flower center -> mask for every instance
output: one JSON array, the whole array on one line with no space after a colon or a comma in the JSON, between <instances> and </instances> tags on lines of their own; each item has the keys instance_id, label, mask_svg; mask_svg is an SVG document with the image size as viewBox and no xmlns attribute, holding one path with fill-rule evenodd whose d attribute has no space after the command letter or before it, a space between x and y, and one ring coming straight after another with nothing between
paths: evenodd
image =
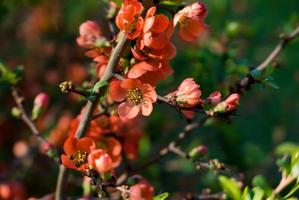
<instances>
[{"instance_id":1,"label":"flower center","mask_svg":"<svg viewBox=\"0 0 299 200\"><path fill-rule=\"evenodd\" d=\"M185 27L188 23L187 17L184 16L180 18L182 19L179 20L179 26L181 27Z\"/></svg>"},{"instance_id":2,"label":"flower center","mask_svg":"<svg viewBox=\"0 0 299 200\"><path fill-rule=\"evenodd\" d=\"M142 94L141 89L137 88L132 89L128 90L127 97L129 100L130 101L134 103L135 104L139 104L142 98Z\"/></svg>"},{"instance_id":3,"label":"flower center","mask_svg":"<svg viewBox=\"0 0 299 200\"><path fill-rule=\"evenodd\" d=\"M87 152L81 151L80 150L76 151L71 157L71 160L73 160L76 166L79 167L83 164L87 162Z\"/></svg>"}]
</instances>

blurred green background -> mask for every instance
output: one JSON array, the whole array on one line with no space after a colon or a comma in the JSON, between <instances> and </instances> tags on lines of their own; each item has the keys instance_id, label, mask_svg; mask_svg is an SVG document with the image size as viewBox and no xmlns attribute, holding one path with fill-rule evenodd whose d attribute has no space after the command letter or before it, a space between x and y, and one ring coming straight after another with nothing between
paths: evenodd
<instances>
[{"instance_id":1,"label":"blurred green background","mask_svg":"<svg viewBox=\"0 0 299 200\"><path fill-rule=\"evenodd\" d=\"M55 125L60 115L66 113L77 114L83 104L59 92L57 85L64 80L72 80L76 83L80 83L88 77L89 60L83 55L83 50L77 47L75 40L78 34L78 26L86 20L97 20L104 32L108 33L103 11L105 4L99 0L0 0L0 61L10 66L24 65L25 75L22 83L23 93L29 102L40 91L47 91L51 97L52 116L42 128L47 135ZM184 78L193 77L201 86L204 97L216 90L222 91L224 95L228 93L229 86L246 75L253 68L266 58L279 40L279 33L290 32L299 21L299 0L205 0L209 13L206 21L210 30L209 36L192 45L185 43L174 37L174 41L178 48L177 56L172 62L174 75L157 86L161 95L175 89ZM230 123L218 122L209 127L205 127L194 131L191 138L183 143L183 149L188 150L200 144L206 145L209 149L208 158L217 158L232 167L233 171L243 173L246 181L250 183L251 178L258 174L263 174L271 184L275 184L279 178L273 153L276 145L286 141L298 142L299 116L299 40L297 39L284 50L278 61L278 67L272 75L279 89L256 85L242 96L240 107L236 116L233 116ZM172 155L141 173L155 186L157 192L198 191L206 186L217 190L216 178L212 172L196 172L190 162ZM141 142L140 157L141 163L157 152L161 146L175 137L185 124L182 118L171 108L161 105L157 105L153 114L146 121L145 135ZM15 141L28 138L30 134L22 123L10 116L10 108L13 104L7 84L0 84L0 162L4 169L14 161L12 150ZM39 173L28 174L20 176L27 183L29 195L40 195L52 191L56 176L49 177L47 184L36 186L31 178ZM5 179L10 176L1 173L0 178ZM18 174L12 177L18 179Z\"/></svg>"}]
</instances>

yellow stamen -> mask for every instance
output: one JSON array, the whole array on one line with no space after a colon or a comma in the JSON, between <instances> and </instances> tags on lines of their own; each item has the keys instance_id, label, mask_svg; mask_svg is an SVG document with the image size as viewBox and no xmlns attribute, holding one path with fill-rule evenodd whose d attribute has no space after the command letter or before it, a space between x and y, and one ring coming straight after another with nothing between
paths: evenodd
<instances>
[{"instance_id":1,"label":"yellow stamen","mask_svg":"<svg viewBox=\"0 0 299 200\"><path fill-rule=\"evenodd\" d=\"M142 97L142 93L140 89L139 88L136 88L128 90L127 96L128 100L132 102L137 105L138 104L139 104L143 96Z\"/></svg>"}]
</instances>

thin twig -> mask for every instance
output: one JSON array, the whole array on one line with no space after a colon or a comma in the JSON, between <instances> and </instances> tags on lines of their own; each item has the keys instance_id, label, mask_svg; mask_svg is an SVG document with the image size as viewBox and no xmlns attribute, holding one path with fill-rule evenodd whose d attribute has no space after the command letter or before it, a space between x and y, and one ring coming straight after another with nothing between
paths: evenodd
<instances>
[{"instance_id":1,"label":"thin twig","mask_svg":"<svg viewBox=\"0 0 299 200\"><path fill-rule=\"evenodd\" d=\"M274 191L275 195L277 195L284 189L294 181L295 181L297 177L291 175L287 176L288 177L282 179L279 184L275 189Z\"/></svg>"},{"instance_id":2,"label":"thin twig","mask_svg":"<svg viewBox=\"0 0 299 200\"><path fill-rule=\"evenodd\" d=\"M286 35L284 34L282 34L281 39L279 42L276 46L266 58L263 62L256 67L255 70L263 71L264 70L276 59L286 46L287 44L299 36L299 24L291 33ZM232 87L231 88L231 93L238 92L236 93L241 93L246 90L249 89L250 85L251 85L257 82L249 73L248 75L241 80Z\"/></svg>"},{"instance_id":3,"label":"thin twig","mask_svg":"<svg viewBox=\"0 0 299 200\"><path fill-rule=\"evenodd\" d=\"M151 159L147 162L138 168L134 170L130 171L136 172L140 171L157 162L170 152L171 152L171 148L169 147L176 147L181 141L185 139L188 134L189 133L196 128L201 127L209 117L210 116L205 116L201 121L200 123L196 122L187 125L184 130L180 133L179 134L177 139L171 142L165 147L160 150L158 155ZM290 41L296 38L299 34L299 26L297 26L297 27L292 33L288 35L283 37L283 38L276 47L265 60L265 61L260 64L256 69L259 70L264 70L269 64L271 62L275 59L287 44ZM251 76L247 76L239 82L238 86L239 90L235 91L232 90L232 92L240 92L242 88L247 88L248 84L250 84ZM159 100L166 103L170 105L165 97L160 97ZM120 78L122 77L116 76L116 78Z\"/></svg>"},{"instance_id":4,"label":"thin twig","mask_svg":"<svg viewBox=\"0 0 299 200\"><path fill-rule=\"evenodd\" d=\"M59 158L54 155L56 154L52 154L57 152L57 151L53 146L48 143L48 141L43 138L42 135L28 115L23 105L23 97L20 96L18 92L18 89L14 87L12 87L12 95L18 108L21 112L21 118L24 122L29 128L34 136L38 139L40 147L41 146L46 146L47 148L47 152L45 152L45 154L56 162L59 162ZM49 151L53 152L51 154L51 155L46 153Z\"/></svg>"},{"instance_id":5,"label":"thin twig","mask_svg":"<svg viewBox=\"0 0 299 200\"><path fill-rule=\"evenodd\" d=\"M158 103L162 103L170 106L176 108L176 110L183 111L192 111L202 113L204 113L201 107L196 106L190 107L182 106L178 104L170 99L164 96L157 94L157 101ZM121 75L116 73L113 74L113 75L116 79L120 80L124 80L126 78Z\"/></svg>"},{"instance_id":6,"label":"thin twig","mask_svg":"<svg viewBox=\"0 0 299 200\"><path fill-rule=\"evenodd\" d=\"M174 151L175 147L177 147L186 137L189 134L195 129L204 125L204 124L208 118L209 117L203 117L200 122L194 122L189 124L185 126L184 130L179 133L177 138L171 142L159 151L158 155L154 157L139 167L135 169L132 169L131 172L135 173L140 171L157 162L167 155L171 152L173 152L177 153L177 151Z\"/></svg>"},{"instance_id":7,"label":"thin twig","mask_svg":"<svg viewBox=\"0 0 299 200\"><path fill-rule=\"evenodd\" d=\"M20 109L21 113L21 118L26 124L29 128L33 134L34 134L41 144L41 145L45 144L49 144L48 143L41 135L41 134L36 127L34 123L27 114L24 108L22 101L23 101L23 97L20 96L16 88L14 86L12 89L12 96L13 96L18 108Z\"/></svg>"},{"instance_id":8,"label":"thin twig","mask_svg":"<svg viewBox=\"0 0 299 200\"><path fill-rule=\"evenodd\" d=\"M77 138L81 138L84 134L88 128L89 124L89 123L93 117L92 116L93 113L98 103L100 96L106 91L102 88L100 88L100 89L95 96L96 97L93 101L89 100L88 101L85 107L82 117L75 135ZM112 51L106 70L102 78L101 77L101 81L108 81L111 79L113 71L115 67L118 63L122 53L127 43L127 40L123 33L120 33L119 38L120 39L118 44L117 45ZM62 189L64 180L66 177L64 174L66 170L64 166L60 166L59 173L59 178L58 176L56 191L55 196L55 200L61 200L62 198Z\"/></svg>"}]
</instances>

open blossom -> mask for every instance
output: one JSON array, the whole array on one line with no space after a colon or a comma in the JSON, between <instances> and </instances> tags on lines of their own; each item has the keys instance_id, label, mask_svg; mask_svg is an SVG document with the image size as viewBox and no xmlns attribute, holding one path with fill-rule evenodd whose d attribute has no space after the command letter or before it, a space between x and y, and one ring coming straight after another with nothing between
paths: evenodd
<instances>
[{"instance_id":1,"label":"open blossom","mask_svg":"<svg viewBox=\"0 0 299 200\"><path fill-rule=\"evenodd\" d=\"M139 176L135 176L136 180L137 178L138 183L130 187L129 191L130 199L131 200L151 200L153 195L154 189L152 185L146 180L143 177Z\"/></svg>"},{"instance_id":2,"label":"open blossom","mask_svg":"<svg viewBox=\"0 0 299 200\"><path fill-rule=\"evenodd\" d=\"M180 29L179 34L182 39L190 42L195 40L203 34L207 28L204 22L204 20L207 14L207 11L203 3L196 2L189 6L187 6L181 10L175 15L174 20L174 25L178 24Z\"/></svg>"},{"instance_id":3,"label":"open blossom","mask_svg":"<svg viewBox=\"0 0 299 200\"><path fill-rule=\"evenodd\" d=\"M201 94L200 86L194 82L193 78L187 78L182 82L175 93L176 101L179 104L186 106L195 106L202 102L200 98Z\"/></svg>"},{"instance_id":4,"label":"open blossom","mask_svg":"<svg viewBox=\"0 0 299 200\"><path fill-rule=\"evenodd\" d=\"M131 119L136 117L140 113L145 116L149 116L153 110L153 106L152 104L156 101L157 97L156 93L154 89L151 85L142 83L139 79L126 79L121 81L119 80L113 80L110 84L110 88L109 90L112 100L119 102L123 102L118 106L118 113L121 118L126 119Z\"/></svg>"},{"instance_id":5,"label":"open blossom","mask_svg":"<svg viewBox=\"0 0 299 200\"><path fill-rule=\"evenodd\" d=\"M79 46L86 48L94 48L96 44L97 40L101 38L101 31L98 25L93 21L87 21L83 23L82 23L79 28L80 35L77 39L77 42Z\"/></svg>"},{"instance_id":6,"label":"open blossom","mask_svg":"<svg viewBox=\"0 0 299 200\"><path fill-rule=\"evenodd\" d=\"M88 163L92 166L100 173L104 173L110 171L112 168L112 161L110 157L105 151L101 149L98 149L91 152L88 157Z\"/></svg>"},{"instance_id":7,"label":"open blossom","mask_svg":"<svg viewBox=\"0 0 299 200\"><path fill-rule=\"evenodd\" d=\"M65 141L63 148L65 153L61 157L62 164L68 168L75 169L81 171L85 171L88 167L88 157L89 153L95 149L95 144L93 140L91 138L85 137L78 139L72 136Z\"/></svg>"},{"instance_id":8,"label":"open blossom","mask_svg":"<svg viewBox=\"0 0 299 200\"><path fill-rule=\"evenodd\" d=\"M169 66L168 61L173 58L176 53L176 49L172 43L168 43L163 50L151 50L147 48L143 51L139 51L134 49L132 49L133 55L141 62L138 62L131 67L128 73L128 77L131 78L139 78L143 81L141 77L146 76L150 78L150 79L155 81L145 81L146 83L150 83L150 84L163 79L165 78L172 73L172 69ZM142 52L146 52L146 54L144 53Z\"/></svg>"},{"instance_id":9,"label":"open blossom","mask_svg":"<svg viewBox=\"0 0 299 200\"><path fill-rule=\"evenodd\" d=\"M94 137L101 136L104 134L114 133L118 131L119 129L120 123L120 119L118 116L114 115L109 116L105 115L102 115L91 121L91 125L90 127L92 130L89 136Z\"/></svg>"},{"instance_id":10,"label":"open blossom","mask_svg":"<svg viewBox=\"0 0 299 200\"><path fill-rule=\"evenodd\" d=\"M173 31L173 25L172 21L170 21L166 15L161 14L155 15L156 9L156 7L151 7L147 12L146 17L144 23L144 25L142 37L143 44L147 47L155 49L163 49L169 42L171 35L172 37Z\"/></svg>"},{"instance_id":11,"label":"open blossom","mask_svg":"<svg viewBox=\"0 0 299 200\"><path fill-rule=\"evenodd\" d=\"M128 39L132 40L138 37L141 33L143 26L143 19L140 15L142 11L142 4L137 0L124 0L116 18L116 24L120 30L124 31L125 34Z\"/></svg>"}]
</instances>

